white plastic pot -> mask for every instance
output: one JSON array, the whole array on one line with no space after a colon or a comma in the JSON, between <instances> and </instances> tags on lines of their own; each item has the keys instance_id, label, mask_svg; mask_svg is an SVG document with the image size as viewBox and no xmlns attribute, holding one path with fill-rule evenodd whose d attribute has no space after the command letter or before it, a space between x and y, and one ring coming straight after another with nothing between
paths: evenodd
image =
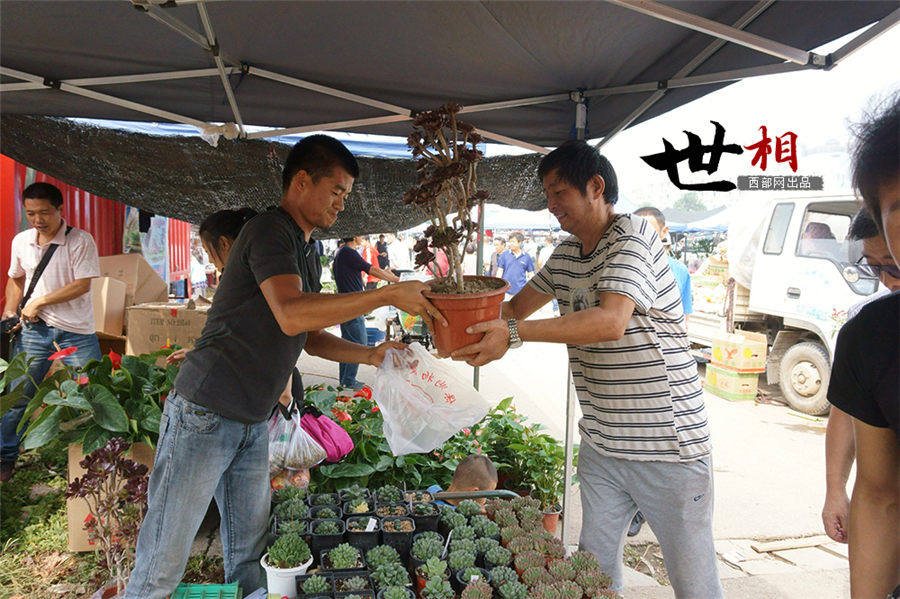
<instances>
[{"instance_id":1,"label":"white plastic pot","mask_svg":"<svg viewBox=\"0 0 900 599\"><path fill-rule=\"evenodd\" d=\"M260 560L261 565L265 569L267 578L267 591L270 595L275 593L279 598L296 599L297 595L297 577L304 575L312 564L313 560L312 555L307 562L299 566L292 568L278 568L267 563L267 552Z\"/></svg>"}]
</instances>

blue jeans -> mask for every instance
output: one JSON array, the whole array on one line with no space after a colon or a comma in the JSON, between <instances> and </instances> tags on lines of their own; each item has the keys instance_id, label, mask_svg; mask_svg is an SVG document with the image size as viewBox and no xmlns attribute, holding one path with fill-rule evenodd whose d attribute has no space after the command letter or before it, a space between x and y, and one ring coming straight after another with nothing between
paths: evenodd
<instances>
[{"instance_id":1,"label":"blue jeans","mask_svg":"<svg viewBox=\"0 0 900 599\"><path fill-rule=\"evenodd\" d=\"M361 316L340 324L341 335L343 339L363 345L367 345L367 334L364 317ZM359 365L355 363L349 364L339 363L339 382L342 387L353 387L357 385L356 377Z\"/></svg>"},{"instance_id":2,"label":"blue jeans","mask_svg":"<svg viewBox=\"0 0 900 599\"><path fill-rule=\"evenodd\" d=\"M68 366L81 367L91 360L101 358L99 344L96 334L82 334L70 332L38 322L25 324L18 334L13 349L13 355L24 352L30 357L36 358L32 362L27 375L14 381L9 388L14 389L25 379L24 396L15 406L3 414L0 424L0 459L4 462L15 462L19 452L19 445L25 429L17 432L17 428L29 402L34 394L36 387L45 377L52 363L47 358L57 351L54 342L62 349L77 347L78 351L62 359Z\"/></svg>"},{"instance_id":3,"label":"blue jeans","mask_svg":"<svg viewBox=\"0 0 900 599\"><path fill-rule=\"evenodd\" d=\"M265 549L270 502L267 422L244 424L224 417L180 397L173 391L165 402L153 469L149 482L148 510L141 527L137 543L135 565L125 592L126 599L163 599L173 592L182 577L194 539L206 513L210 501L214 496L221 515L220 533L222 541L226 582L238 582L246 596L266 583L259 561Z\"/></svg>"}]
</instances>

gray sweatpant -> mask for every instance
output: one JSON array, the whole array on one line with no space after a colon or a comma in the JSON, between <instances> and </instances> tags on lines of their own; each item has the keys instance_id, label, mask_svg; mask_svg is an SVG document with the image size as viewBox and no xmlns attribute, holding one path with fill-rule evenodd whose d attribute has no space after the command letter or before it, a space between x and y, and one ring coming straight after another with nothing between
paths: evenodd
<instances>
[{"instance_id":1,"label":"gray sweatpant","mask_svg":"<svg viewBox=\"0 0 900 599\"><path fill-rule=\"evenodd\" d=\"M601 569L612 576L612 589L621 592L623 587L622 558L627 529L636 512L640 509L660 543L670 582L678 599L718 599L724 596L719 580L712 531L713 499L713 479L711 458L686 462L634 461L604 456L586 443L582 443L579 450L578 468L583 514L580 547L593 553L598 559Z\"/></svg>"}]
</instances>

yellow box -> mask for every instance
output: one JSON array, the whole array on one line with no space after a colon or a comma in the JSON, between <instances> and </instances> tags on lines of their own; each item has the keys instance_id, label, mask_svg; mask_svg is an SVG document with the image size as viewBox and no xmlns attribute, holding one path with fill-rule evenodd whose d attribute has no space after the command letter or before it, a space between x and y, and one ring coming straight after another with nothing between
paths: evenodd
<instances>
[{"instance_id":1,"label":"yellow box","mask_svg":"<svg viewBox=\"0 0 900 599\"><path fill-rule=\"evenodd\" d=\"M758 373L742 373L730 369L718 367L707 363L705 385L706 390L720 397L734 401L755 400L758 387Z\"/></svg>"},{"instance_id":2,"label":"yellow box","mask_svg":"<svg viewBox=\"0 0 900 599\"><path fill-rule=\"evenodd\" d=\"M742 331L738 331L732 334L723 333L714 337L712 341L712 363L718 366L744 373L759 373L765 371L767 346L767 339L766 334Z\"/></svg>"}]
</instances>

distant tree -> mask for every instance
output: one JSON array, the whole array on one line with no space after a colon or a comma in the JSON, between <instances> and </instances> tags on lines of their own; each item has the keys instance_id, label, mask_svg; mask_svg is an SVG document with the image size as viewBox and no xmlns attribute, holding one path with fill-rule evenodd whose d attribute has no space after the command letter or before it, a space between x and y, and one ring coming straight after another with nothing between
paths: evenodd
<instances>
[{"instance_id":1,"label":"distant tree","mask_svg":"<svg viewBox=\"0 0 900 599\"><path fill-rule=\"evenodd\" d=\"M707 210L706 206L700 198L697 192L692 191L683 194L679 199L674 202L673 207L674 209L691 212L698 212Z\"/></svg>"}]
</instances>

